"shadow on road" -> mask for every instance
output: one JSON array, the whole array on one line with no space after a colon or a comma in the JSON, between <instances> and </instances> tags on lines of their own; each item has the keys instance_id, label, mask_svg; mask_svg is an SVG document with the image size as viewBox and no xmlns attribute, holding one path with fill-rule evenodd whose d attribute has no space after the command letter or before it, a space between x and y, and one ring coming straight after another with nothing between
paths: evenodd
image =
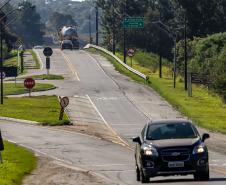
<instances>
[{"instance_id":1,"label":"shadow on road","mask_svg":"<svg viewBox=\"0 0 226 185\"><path fill-rule=\"evenodd\" d=\"M150 182L152 183L173 183L188 182L194 182L194 179L166 179L162 180L154 180ZM198 182L223 182L225 181L226 183L226 178L210 178L209 181L195 181Z\"/></svg>"}]
</instances>

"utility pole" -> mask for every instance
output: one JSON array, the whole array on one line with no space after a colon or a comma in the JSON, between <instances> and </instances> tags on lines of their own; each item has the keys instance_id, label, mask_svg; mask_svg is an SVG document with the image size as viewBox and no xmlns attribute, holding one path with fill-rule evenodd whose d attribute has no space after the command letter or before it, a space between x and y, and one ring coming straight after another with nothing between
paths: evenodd
<instances>
[{"instance_id":1,"label":"utility pole","mask_svg":"<svg viewBox=\"0 0 226 185\"><path fill-rule=\"evenodd\" d=\"M126 53L127 55L126 50L126 29L124 25L123 34L124 39L123 43L123 47L124 53L123 51L124 55L124 62L126 65ZM126 13L126 1L124 1L124 11L123 18L125 21Z\"/></svg>"},{"instance_id":2,"label":"utility pole","mask_svg":"<svg viewBox=\"0 0 226 185\"><path fill-rule=\"evenodd\" d=\"M184 80L185 90L186 92L188 88L187 81L188 81L187 76L187 19L185 14L184 19L184 63L185 61L184 66L185 64L184 69Z\"/></svg>"},{"instance_id":3,"label":"utility pole","mask_svg":"<svg viewBox=\"0 0 226 185\"><path fill-rule=\"evenodd\" d=\"M92 40L91 31L91 16L89 12L89 34L90 44L92 44Z\"/></svg>"},{"instance_id":4,"label":"utility pole","mask_svg":"<svg viewBox=\"0 0 226 185\"><path fill-rule=\"evenodd\" d=\"M113 35L112 42L113 40L112 45L113 43L112 48L113 53L115 56L115 0L111 0L114 2L112 2L113 6Z\"/></svg>"},{"instance_id":5,"label":"utility pole","mask_svg":"<svg viewBox=\"0 0 226 185\"><path fill-rule=\"evenodd\" d=\"M99 43L99 17L98 6L96 2L96 44L98 47Z\"/></svg>"},{"instance_id":6,"label":"utility pole","mask_svg":"<svg viewBox=\"0 0 226 185\"><path fill-rule=\"evenodd\" d=\"M0 54L0 64L1 78L1 103L3 106L3 29L4 21L1 21L0 24L1 28L0 29L0 37L1 35L0 44L0 51L1 49Z\"/></svg>"},{"instance_id":7,"label":"utility pole","mask_svg":"<svg viewBox=\"0 0 226 185\"><path fill-rule=\"evenodd\" d=\"M162 78L162 52L160 52L159 57L159 78Z\"/></svg>"},{"instance_id":8,"label":"utility pole","mask_svg":"<svg viewBox=\"0 0 226 185\"><path fill-rule=\"evenodd\" d=\"M174 60L173 73L173 87L176 88L176 37L175 35L173 39L174 41Z\"/></svg>"}]
</instances>

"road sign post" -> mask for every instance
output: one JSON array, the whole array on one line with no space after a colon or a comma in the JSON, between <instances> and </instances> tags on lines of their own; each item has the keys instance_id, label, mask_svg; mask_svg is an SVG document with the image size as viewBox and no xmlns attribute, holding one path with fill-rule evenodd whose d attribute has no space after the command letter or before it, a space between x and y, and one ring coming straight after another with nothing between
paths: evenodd
<instances>
[{"instance_id":1,"label":"road sign post","mask_svg":"<svg viewBox=\"0 0 226 185\"><path fill-rule=\"evenodd\" d=\"M62 97L64 98L59 97L60 99L60 103L61 109L59 119L60 120L64 119L63 118L65 108L69 105L69 98L67 97Z\"/></svg>"},{"instance_id":2,"label":"road sign post","mask_svg":"<svg viewBox=\"0 0 226 185\"><path fill-rule=\"evenodd\" d=\"M32 78L26 78L24 81L24 85L29 91L29 98L31 95L31 90L35 85L35 80Z\"/></svg>"},{"instance_id":3,"label":"road sign post","mask_svg":"<svg viewBox=\"0 0 226 185\"><path fill-rule=\"evenodd\" d=\"M131 68L133 64L132 63L133 56L135 55L135 50L133 49L128 49L127 54L130 58L131 60Z\"/></svg>"},{"instance_id":4,"label":"road sign post","mask_svg":"<svg viewBox=\"0 0 226 185\"><path fill-rule=\"evenodd\" d=\"M48 47L46 47L45 49L44 47L43 53L46 57L46 63L47 75L49 75L50 65L50 55L51 57L53 53L52 48Z\"/></svg>"},{"instance_id":5,"label":"road sign post","mask_svg":"<svg viewBox=\"0 0 226 185\"><path fill-rule=\"evenodd\" d=\"M50 57L46 57L46 63L47 75L49 75L50 65Z\"/></svg>"}]
</instances>

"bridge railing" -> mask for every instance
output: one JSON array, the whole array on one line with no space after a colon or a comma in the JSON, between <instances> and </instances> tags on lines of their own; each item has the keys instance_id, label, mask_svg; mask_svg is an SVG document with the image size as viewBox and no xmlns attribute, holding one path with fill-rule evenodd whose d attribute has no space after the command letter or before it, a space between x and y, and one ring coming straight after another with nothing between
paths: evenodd
<instances>
[{"instance_id":1,"label":"bridge railing","mask_svg":"<svg viewBox=\"0 0 226 185\"><path fill-rule=\"evenodd\" d=\"M97 49L109 55L114 58L114 59L128 70L133 73L142 78L146 81L147 80L147 76L144 74L136 70L129 66L119 59L119 58L109 51L102 47L91 44L87 44L84 48L84 49L93 48Z\"/></svg>"}]
</instances>

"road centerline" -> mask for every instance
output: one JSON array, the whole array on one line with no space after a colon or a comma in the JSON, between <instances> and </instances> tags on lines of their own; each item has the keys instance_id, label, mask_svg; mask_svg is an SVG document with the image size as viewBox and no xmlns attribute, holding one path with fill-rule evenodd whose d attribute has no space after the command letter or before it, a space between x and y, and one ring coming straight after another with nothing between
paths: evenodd
<instances>
[{"instance_id":1,"label":"road centerline","mask_svg":"<svg viewBox=\"0 0 226 185\"><path fill-rule=\"evenodd\" d=\"M66 63L73 74L75 75L76 79L76 80L80 81L80 79L77 71L74 66L71 62L69 58L61 51L61 53L66 62Z\"/></svg>"}]
</instances>

